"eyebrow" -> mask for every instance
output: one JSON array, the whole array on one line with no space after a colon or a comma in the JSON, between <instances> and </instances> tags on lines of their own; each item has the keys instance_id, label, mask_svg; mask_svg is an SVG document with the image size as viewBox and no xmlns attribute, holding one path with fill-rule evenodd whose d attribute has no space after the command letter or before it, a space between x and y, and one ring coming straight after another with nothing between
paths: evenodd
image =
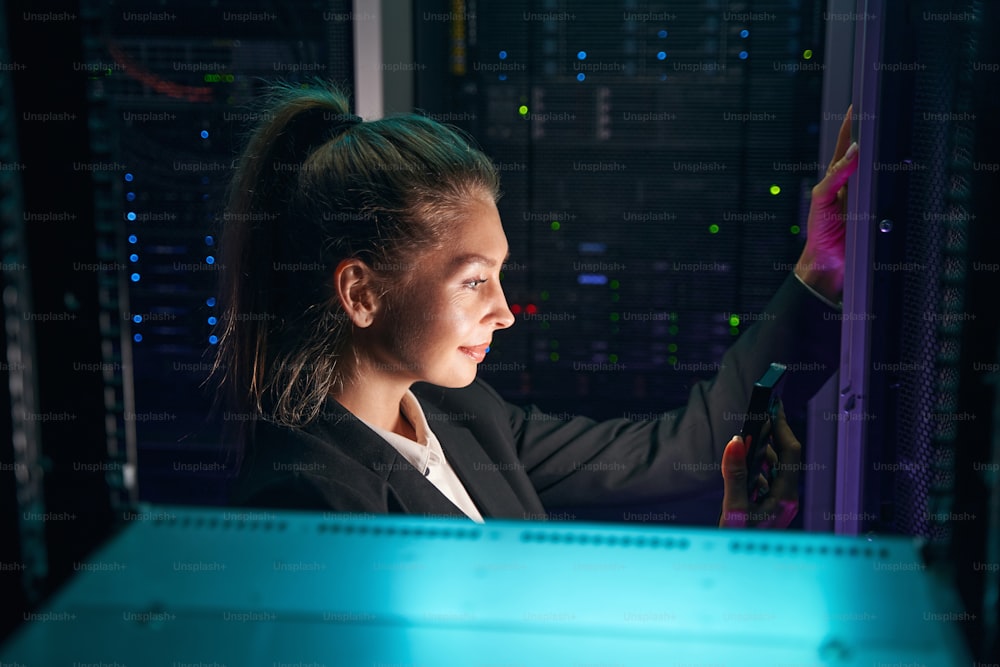
<instances>
[{"instance_id":1,"label":"eyebrow","mask_svg":"<svg viewBox=\"0 0 1000 667\"><path fill-rule=\"evenodd\" d=\"M483 264L487 266L492 267L496 265L496 261L491 258L485 256L477 253L469 253L453 258L450 264L456 268L470 264ZM509 249L501 263L506 263L510 257Z\"/></svg>"}]
</instances>

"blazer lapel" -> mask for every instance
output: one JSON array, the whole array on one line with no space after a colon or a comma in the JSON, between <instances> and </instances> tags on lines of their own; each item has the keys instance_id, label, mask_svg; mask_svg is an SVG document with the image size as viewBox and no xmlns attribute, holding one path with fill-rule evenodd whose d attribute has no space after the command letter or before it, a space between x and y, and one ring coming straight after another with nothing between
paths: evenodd
<instances>
[{"instance_id":1,"label":"blazer lapel","mask_svg":"<svg viewBox=\"0 0 1000 667\"><path fill-rule=\"evenodd\" d=\"M491 459L476 439L468 430L451 424L447 414L418 398L432 430L438 439L449 463L476 504L484 518L542 518L525 516L527 509L498 468L498 464Z\"/></svg>"},{"instance_id":2,"label":"blazer lapel","mask_svg":"<svg viewBox=\"0 0 1000 667\"><path fill-rule=\"evenodd\" d=\"M383 477L404 506L401 511L429 515L467 517L464 513L437 489L421 472L417 470L384 439L337 402L330 397L323 418L314 424L322 431L323 439L333 444L346 455Z\"/></svg>"}]
</instances>

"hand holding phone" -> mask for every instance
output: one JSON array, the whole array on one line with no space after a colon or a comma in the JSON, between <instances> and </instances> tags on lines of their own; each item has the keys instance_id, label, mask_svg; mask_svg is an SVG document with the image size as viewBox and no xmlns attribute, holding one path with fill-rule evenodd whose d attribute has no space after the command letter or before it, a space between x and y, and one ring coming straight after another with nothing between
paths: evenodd
<instances>
[{"instance_id":1,"label":"hand holding phone","mask_svg":"<svg viewBox=\"0 0 1000 667\"><path fill-rule=\"evenodd\" d=\"M747 446L747 493L752 502L757 502L757 485L762 466L766 458L767 442L770 436L771 420L777 416L777 388L787 368L780 363L772 363L768 369L754 385L741 434Z\"/></svg>"}]
</instances>

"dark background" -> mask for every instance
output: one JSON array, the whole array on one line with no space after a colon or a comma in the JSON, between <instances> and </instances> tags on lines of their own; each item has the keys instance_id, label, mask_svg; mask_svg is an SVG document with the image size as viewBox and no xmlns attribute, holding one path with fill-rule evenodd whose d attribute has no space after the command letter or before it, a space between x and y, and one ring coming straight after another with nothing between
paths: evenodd
<instances>
[{"instance_id":1,"label":"dark background","mask_svg":"<svg viewBox=\"0 0 1000 667\"><path fill-rule=\"evenodd\" d=\"M3 426L11 441L3 450L0 557L7 629L69 576L76 564L125 521L134 503L222 504L231 466L205 379L211 362L216 268L212 263L224 187L263 90L275 77L307 84L313 75L351 85L354 65L350 2L281 3L62 2L40 9L7 2L0 84L6 341ZM825 72L852 64L825 61L825 1L544 3L469 3L458 17L451 3L420 1L413 6L415 108L470 132L501 169L505 194L499 206L512 251L502 280L518 324L498 337L481 373L510 401L599 418L649 414L682 405L693 382L711 377L722 353L749 325L790 270L803 244L808 192L824 169L817 163L822 123L840 124L820 102ZM924 461L927 476L870 476L871 529L923 535L954 570L971 608L979 609L978 592L997 585L976 563L996 563L996 509L986 506L997 477L993 412L997 355L997 238L990 205L995 184L996 47L982 26L996 25L995 7L961 2L977 21L924 21L935 2L904 2L895 8L887 43L894 60L928 67L885 80L880 160L922 160L930 172L882 175L879 218L892 216L906 242L879 241L877 262L921 264L923 271L876 270L873 357L880 364L918 364L921 372L873 372L873 458L887 462ZM927 518L943 509L977 519L940 522ZM805 396L787 398L800 424ZM969 121L942 120L941 113L976 115ZM933 415L964 413L975 418L943 420Z\"/></svg>"}]
</instances>

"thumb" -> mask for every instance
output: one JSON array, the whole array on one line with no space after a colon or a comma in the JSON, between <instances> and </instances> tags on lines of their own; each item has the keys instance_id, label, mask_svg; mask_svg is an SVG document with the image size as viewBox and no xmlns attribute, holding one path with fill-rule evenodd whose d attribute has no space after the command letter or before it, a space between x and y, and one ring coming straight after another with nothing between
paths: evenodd
<instances>
[{"instance_id":1,"label":"thumb","mask_svg":"<svg viewBox=\"0 0 1000 667\"><path fill-rule=\"evenodd\" d=\"M746 520L749 509L749 500L747 494L747 479L748 473L746 464L747 446L742 437L736 435L730 440L723 453L721 468L724 481L724 495L722 505L722 515L720 519L720 526L727 527L742 527L746 525Z\"/></svg>"}]
</instances>

